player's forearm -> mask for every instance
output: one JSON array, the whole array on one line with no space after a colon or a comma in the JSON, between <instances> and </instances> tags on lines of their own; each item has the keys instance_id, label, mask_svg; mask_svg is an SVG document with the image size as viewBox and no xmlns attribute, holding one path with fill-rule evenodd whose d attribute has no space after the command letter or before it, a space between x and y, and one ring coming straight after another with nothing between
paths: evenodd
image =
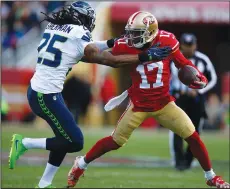
<instances>
[{"instance_id":1,"label":"player's forearm","mask_svg":"<svg viewBox=\"0 0 230 189\"><path fill-rule=\"evenodd\" d=\"M179 69L187 65L191 66L197 69L195 65L193 65L191 61L185 58L184 55L179 51L181 50L176 50L178 51L172 54L172 59L178 69Z\"/></svg>"},{"instance_id":2,"label":"player's forearm","mask_svg":"<svg viewBox=\"0 0 230 189\"><path fill-rule=\"evenodd\" d=\"M84 61L91 63L95 63L110 66L115 68L120 67L126 65L133 64L139 64L141 59L142 61L143 57L139 55L121 55L115 56L111 54L112 53L106 51L100 52L100 50L93 44L91 44L86 47L84 52L85 56L84 57ZM140 60L139 59L140 56Z\"/></svg>"},{"instance_id":3,"label":"player's forearm","mask_svg":"<svg viewBox=\"0 0 230 189\"><path fill-rule=\"evenodd\" d=\"M101 52L110 48L108 47L107 42L107 41L94 41L93 45L94 43L100 51Z\"/></svg>"},{"instance_id":4,"label":"player's forearm","mask_svg":"<svg viewBox=\"0 0 230 189\"><path fill-rule=\"evenodd\" d=\"M116 68L119 67L120 67L127 65L134 64L138 64L140 63L139 56L137 55L121 55L115 56L108 52L106 51L101 52L103 53L95 54L93 56L91 62L94 62L100 64L105 65Z\"/></svg>"},{"instance_id":5,"label":"player's forearm","mask_svg":"<svg viewBox=\"0 0 230 189\"><path fill-rule=\"evenodd\" d=\"M168 56L171 51L171 48L167 47L159 48L156 45L145 51L138 54L132 55L125 54L123 55L119 55L115 56L110 53L106 51L100 52L100 51L96 46L95 44L90 44L85 47L84 54L87 61L87 62L92 63L96 63L113 67L115 67L115 68L124 66L132 64L138 64L154 60L161 60L166 57Z\"/></svg>"},{"instance_id":6,"label":"player's forearm","mask_svg":"<svg viewBox=\"0 0 230 189\"><path fill-rule=\"evenodd\" d=\"M110 40L100 41L94 41L93 45L94 43L100 51L101 52L105 50L107 50L113 47L114 45L115 39L108 39Z\"/></svg>"},{"instance_id":7,"label":"player's forearm","mask_svg":"<svg viewBox=\"0 0 230 189\"><path fill-rule=\"evenodd\" d=\"M121 67L128 65L135 64L139 64L145 62L151 61L155 58L156 60L156 57L152 57L152 54L150 54L154 52L149 53L144 51L138 54L133 55L127 54L121 55L117 55L115 56L110 53L111 52L105 51L98 55L97 56L99 64L101 64L109 66L116 68Z\"/></svg>"}]
</instances>

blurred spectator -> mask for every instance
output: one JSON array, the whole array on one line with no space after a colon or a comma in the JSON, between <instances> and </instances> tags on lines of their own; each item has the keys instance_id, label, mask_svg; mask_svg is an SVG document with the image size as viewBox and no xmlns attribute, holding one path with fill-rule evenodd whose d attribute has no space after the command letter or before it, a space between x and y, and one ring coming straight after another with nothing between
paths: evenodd
<instances>
[{"instance_id":1,"label":"blurred spectator","mask_svg":"<svg viewBox=\"0 0 230 189\"><path fill-rule=\"evenodd\" d=\"M92 98L92 96L90 86L89 84L74 76L72 76L72 77L66 80L62 93L64 99L67 106L72 113L76 121L78 122L79 116L83 116L84 117L86 115L88 107Z\"/></svg>"},{"instance_id":2,"label":"blurred spectator","mask_svg":"<svg viewBox=\"0 0 230 189\"><path fill-rule=\"evenodd\" d=\"M117 120L116 121L117 116L115 115L113 111L109 111L109 112L104 111L104 107L107 102L111 99L116 96L117 90L117 88L115 80L110 74L107 74L104 79L101 86L100 91L100 97L99 97L102 103L102 110L104 115L103 122L104 120L103 125L113 125L115 124Z\"/></svg>"},{"instance_id":3,"label":"blurred spectator","mask_svg":"<svg viewBox=\"0 0 230 189\"><path fill-rule=\"evenodd\" d=\"M7 18L10 11L10 7L6 4L8 3L3 2L1 8L1 16L4 21L6 18Z\"/></svg>"},{"instance_id":4,"label":"blurred spectator","mask_svg":"<svg viewBox=\"0 0 230 189\"><path fill-rule=\"evenodd\" d=\"M224 119L225 125L230 126L230 110L229 101L230 97L228 92L227 94L224 94L223 97L222 101L223 103L224 111L225 109L224 115Z\"/></svg>"},{"instance_id":5,"label":"blurred spectator","mask_svg":"<svg viewBox=\"0 0 230 189\"><path fill-rule=\"evenodd\" d=\"M104 81L101 88L100 95L103 105L103 108L105 104L112 98L116 96L116 84L114 78L108 74L105 77Z\"/></svg>"},{"instance_id":6,"label":"blurred spectator","mask_svg":"<svg viewBox=\"0 0 230 189\"><path fill-rule=\"evenodd\" d=\"M50 2L44 1L45 2L37 1L29 1L31 2L23 1L16 1L12 2L2 2L1 10L2 24L1 30L2 36L2 44L3 50L7 48L10 48L15 49L16 47L17 41L25 35L31 28L35 26L39 29L41 29L41 25L40 22L43 18L41 13L39 12L43 12L48 13L61 6L64 5L64 1L54 1Z\"/></svg>"},{"instance_id":7,"label":"blurred spectator","mask_svg":"<svg viewBox=\"0 0 230 189\"><path fill-rule=\"evenodd\" d=\"M224 104L224 100L222 104L219 98L216 94L210 94L206 104L206 111L208 115L209 119L207 120L206 121L204 127L206 127L210 129L214 129L224 127L225 123L224 124L225 119L224 121L225 112L226 114L229 110L229 105L228 101L226 104L226 99Z\"/></svg>"}]
</instances>

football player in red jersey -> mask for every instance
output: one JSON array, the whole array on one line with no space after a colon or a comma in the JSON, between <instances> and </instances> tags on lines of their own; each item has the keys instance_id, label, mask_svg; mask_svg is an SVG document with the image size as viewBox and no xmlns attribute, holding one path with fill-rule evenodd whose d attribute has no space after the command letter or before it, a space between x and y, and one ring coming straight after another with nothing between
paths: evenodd
<instances>
[{"instance_id":1,"label":"football player in red jersey","mask_svg":"<svg viewBox=\"0 0 230 189\"><path fill-rule=\"evenodd\" d=\"M162 47L166 46L170 46L173 51L168 57L161 61L154 61L146 62L142 64L130 65L130 74L132 81L132 86L126 91L119 96L111 99L104 108L108 111L119 105L127 96L131 99L127 108L119 120L115 129L112 134L98 141L88 152L84 157L77 157L71 170L68 175L68 186L73 187L77 182L89 163L106 153L113 150L116 150L124 145L128 140L133 131L148 117L153 117L158 123L174 132L183 138L189 144L194 157L196 157L204 171L207 185L219 188L229 188L230 185L214 173L206 147L195 130L194 126L190 119L183 110L178 107L174 102L174 98L169 94L170 72L170 61L172 60L178 68L188 65L195 67L192 63L183 56L179 49L179 43L172 33L158 29L158 24L156 19L151 13L139 11L133 14L129 19L125 28L126 32L125 37L116 41L112 51L113 55L130 54L137 54L143 51L147 51L152 46L158 44ZM204 88L207 84L207 79L200 72L197 76L200 81L194 81L189 87L196 89Z\"/></svg>"}]
</instances>

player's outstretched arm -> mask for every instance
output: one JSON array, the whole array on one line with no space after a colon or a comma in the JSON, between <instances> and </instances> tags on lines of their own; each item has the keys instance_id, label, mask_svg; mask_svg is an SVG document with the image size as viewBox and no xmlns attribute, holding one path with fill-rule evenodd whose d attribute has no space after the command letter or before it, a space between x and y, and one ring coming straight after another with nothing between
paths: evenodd
<instances>
[{"instance_id":1,"label":"player's outstretched arm","mask_svg":"<svg viewBox=\"0 0 230 189\"><path fill-rule=\"evenodd\" d=\"M161 60L165 58L170 54L171 50L171 48L167 47L158 48L158 45L152 47L145 52L135 55L119 55L115 56L110 53L106 51L100 52L96 45L92 44L90 44L85 47L84 53L85 55L83 59L83 60L90 63L95 63L110 66L115 68L127 65L133 64L137 64L154 60Z\"/></svg>"},{"instance_id":2,"label":"player's outstretched arm","mask_svg":"<svg viewBox=\"0 0 230 189\"><path fill-rule=\"evenodd\" d=\"M122 65L135 64L139 64L140 62L138 55L123 55L115 56L110 53L111 52L104 51L100 52L96 45L92 44L89 44L85 49L84 54L85 52L84 61L85 61L89 63L95 63L109 66L114 67L114 68L119 67Z\"/></svg>"}]
</instances>

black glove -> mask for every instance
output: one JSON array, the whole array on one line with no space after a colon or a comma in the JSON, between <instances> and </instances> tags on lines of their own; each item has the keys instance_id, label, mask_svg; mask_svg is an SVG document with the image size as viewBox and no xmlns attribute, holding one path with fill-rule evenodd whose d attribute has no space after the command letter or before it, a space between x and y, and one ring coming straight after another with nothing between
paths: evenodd
<instances>
[{"instance_id":1,"label":"black glove","mask_svg":"<svg viewBox=\"0 0 230 189\"><path fill-rule=\"evenodd\" d=\"M146 62L154 60L161 60L167 57L172 51L173 50L169 47L157 47L161 44L159 43L156 44L148 49L148 50L139 54L139 60L142 62Z\"/></svg>"},{"instance_id":2,"label":"black glove","mask_svg":"<svg viewBox=\"0 0 230 189\"><path fill-rule=\"evenodd\" d=\"M114 38L107 40L107 45L110 49L111 48L113 47L115 43L119 38Z\"/></svg>"}]
</instances>

